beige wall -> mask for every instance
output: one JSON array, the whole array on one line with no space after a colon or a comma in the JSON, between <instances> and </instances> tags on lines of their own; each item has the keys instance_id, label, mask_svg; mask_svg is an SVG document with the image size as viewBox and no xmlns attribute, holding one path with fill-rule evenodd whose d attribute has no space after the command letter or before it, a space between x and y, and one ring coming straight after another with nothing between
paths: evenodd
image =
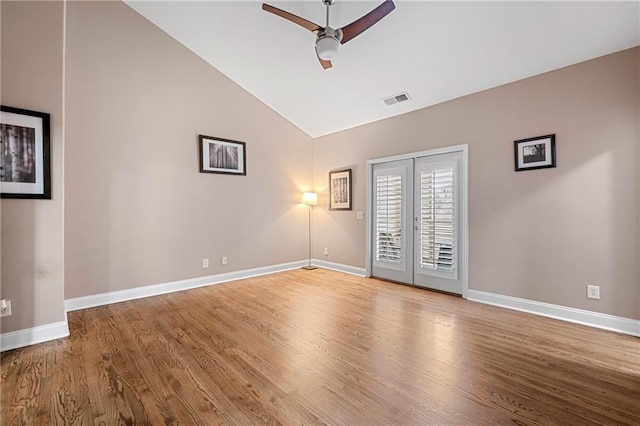
<instances>
[{"instance_id":1,"label":"beige wall","mask_svg":"<svg viewBox=\"0 0 640 426\"><path fill-rule=\"evenodd\" d=\"M365 265L366 222L356 220L356 210L365 210L366 160L379 157L465 143L469 144L469 210L470 246L469 288L625 317L639 319L639 234L638 73L640 49L636 48L396 117L314 140L314 182L316 190L326 193L328 169L353 167L354 212L329 211L324 207L315 209L314 257L361 267ZM557 135L557 168L514 173L513 140L550 133ZM601 286L601 299L597 301L586 299L586 284ZM329 257L322 256L323 247L329 247Z\"/></svg>"},{"instance_id":2,"label":"beige wall","mask_svg":"<svg viewBox=\"0 0 640 426\"><path fill-rule=\"evenodd\" d=\"M2 105L49 113L51 120L51 154L52 200L36 200L2 199L1 204L1 264L0 289L1 297L12 300L12 315L1 319L1 329L3 333L65 320L63 297L63 205L62 166L63 149L62 130L63 121L62 88L63 6L61 2L45 2L39 3L2 1L0 5L1 21L1 77L0 100Z\"/></svg>"},{"instance_id":3,"label":"beige wall","mask_svg":"<svg viewBox=\"0 0 640 426\"><path fill-rule=\"evenodd\" d=\"M66 151L65 260L66 298L89 295L305 259L307 212L299 203L301 191L310 189L312 143L309 137L121 2L69 2L67 19ZM198 133L247 142L247 177L198 173L197 137ZM210 258L211 268L202 270L202 258ZM221 265L221 256L228 256L228 265Z\"/></svg>"}]
</instances>

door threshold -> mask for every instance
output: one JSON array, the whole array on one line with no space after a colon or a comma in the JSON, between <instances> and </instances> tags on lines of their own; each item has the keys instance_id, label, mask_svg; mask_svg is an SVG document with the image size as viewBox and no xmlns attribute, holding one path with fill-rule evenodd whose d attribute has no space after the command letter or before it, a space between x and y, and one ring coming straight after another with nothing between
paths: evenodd
<instances>
[{"instance_id":1,"label":"door threshold","mask_svg":"<svg viewBox=\"0 0 640 426\"><path fill-rule=\"evenodd\" d=\"M393 280L374 276L369 277L379 280L402 285L419 289L443 294L452 296L462 298L462 294L455 293L427 287L409 283L398 281Z\"/></svg>"}]
</instances>

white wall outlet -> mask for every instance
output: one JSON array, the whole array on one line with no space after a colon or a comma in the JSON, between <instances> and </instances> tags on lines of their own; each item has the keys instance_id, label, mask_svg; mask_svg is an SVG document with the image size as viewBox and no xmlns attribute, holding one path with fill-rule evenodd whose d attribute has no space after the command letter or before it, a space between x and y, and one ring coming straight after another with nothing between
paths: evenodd
<instances>
[{"instance_id":1,"label":"white wall outlet","mask_svg":"<svg viewBox=\"0 0 640 426\"><path fill-rule=\"evenodd\" d=\"M358 211L357 210L356 215L357 220L363 220L364 218L364 212L362 211Z\"/></svg>"},{"instance_id":2,"label":"white wall outlet","mask_svg":"<svg viewBox=\"0 0 640 426\"><path fill-rule=\"evenodd\" d=\"M11 304L11 300L2 299L1 301L0 299L0 317L2 317L11 316L12 314Z\"/></svg>"},{"instance_id":3,"label":"white wall outlet","mask_svg":"<svg viewBox=\"0 0 640 426\"><path fill-rule=\"evenodd\" d=\"M327 256L328 256L329 252L328 248L325 247L324 250L324 255Z\"/></svg>"},{"instance_id":4,"label":"white wall outlet","mask_svg":"<svg viewBox=\"0 0 640 426\"><path fill-rule=\"evenodd\" d=\"M221 263L224 265L226 265L228 261L227 257L225 256L224 255L221 259Z\"/></svg>"},{"instance_id":5,"label":"white wall outlet","mask_svg":"<svg viewBox=\"0 0 640 426\"><path fill-rule=\"evenodd\" d=\"M600 299L600 288L599 286L591 285L587 285L587 298L592 299Z\"/></svg>"},{"instance_id":6,"label":"white wall outlet","mask_svg":"<svg viewBox=\"0 0 640 426\"><path fill-rule=\"evenodd\" d=\"M209 259L206 259L206 258L202 260L202 268L208 268L209 266Z\"/></svg>"}]
</instances>

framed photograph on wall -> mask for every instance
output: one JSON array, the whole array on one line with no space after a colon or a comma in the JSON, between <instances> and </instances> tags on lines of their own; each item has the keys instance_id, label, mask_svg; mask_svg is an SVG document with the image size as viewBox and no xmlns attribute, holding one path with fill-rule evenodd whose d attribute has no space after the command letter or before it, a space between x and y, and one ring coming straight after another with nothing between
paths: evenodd
<instances>
[{"instance_id":1,"label":"framed photograph on wall","mask_svg":"<svg viewBox=\"0 0 640 426\"><path fill-rule=\"evenodd\" d=\"M351 185L352 169L342 169L344 170L329 171L329 210L352 210L352 187Z\"/></svg>"},{"instance_id":2,"label":"framed photograph on wall","mask_svg":"<svg viewBox=\"0 0 640 426\"><path fill-rule=\"evenodd\" d=\"M515 159L515 172L520 171L547 168L552 168L556 167L555 133L550 135L541 136L514 141Z\"/></svg>"},{"instance_id":3,"label":"framed photograph on wall","mask_svg":"<svg viewBox=\"0 0 640 426\"><path fill-rule=\"evenodd\" d=\"M199 135L199 141L200 173L211 173L241 175L246 176L246 143L242 142L201 135Z\"/></svg>"},{"instance_id":4,"label":"framed photograph on wall","mask_svg":"<svg viewBox=\"0 0 640 426\"><path fill-rule=\"evenodd\" d=\"M36 199L51 199L50 152L50 114L5 106L0 106L0 198Z\"/></svg>"}]
</instances>

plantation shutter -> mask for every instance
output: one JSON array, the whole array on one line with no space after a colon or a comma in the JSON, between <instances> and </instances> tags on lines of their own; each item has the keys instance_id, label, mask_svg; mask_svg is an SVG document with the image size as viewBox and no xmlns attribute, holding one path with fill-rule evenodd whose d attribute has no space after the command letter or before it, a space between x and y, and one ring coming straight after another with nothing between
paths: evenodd
<instances>
[{"instance_id":1,"label":"plantation shutter","mask_svg":"<svg viewBox=\"0 0 640 426\"><path fill-rule=\"evenodd\" d=\"M457 279L457 254L458 250L457 237L458 230L457 209L457 161L448 161L422 165L418 167L418 209L417 214L418 230L418 265L421 274L434 276L442 278Z\"/></svg>"},{"instance_id":2,"label":"plantation shutter","mask_svg":"<svg viewBox=\"0 0 640 426\"><path fill-rule=\"evenodd\" d=\"M402 249L403 231L403 180L401 174L386 174L376 176L375 188L376 194L376 226L375 230L376 242L375 256L377 261L384 261L394 263L402 263L404 254Z\"/></svg>"}]
</instances>

